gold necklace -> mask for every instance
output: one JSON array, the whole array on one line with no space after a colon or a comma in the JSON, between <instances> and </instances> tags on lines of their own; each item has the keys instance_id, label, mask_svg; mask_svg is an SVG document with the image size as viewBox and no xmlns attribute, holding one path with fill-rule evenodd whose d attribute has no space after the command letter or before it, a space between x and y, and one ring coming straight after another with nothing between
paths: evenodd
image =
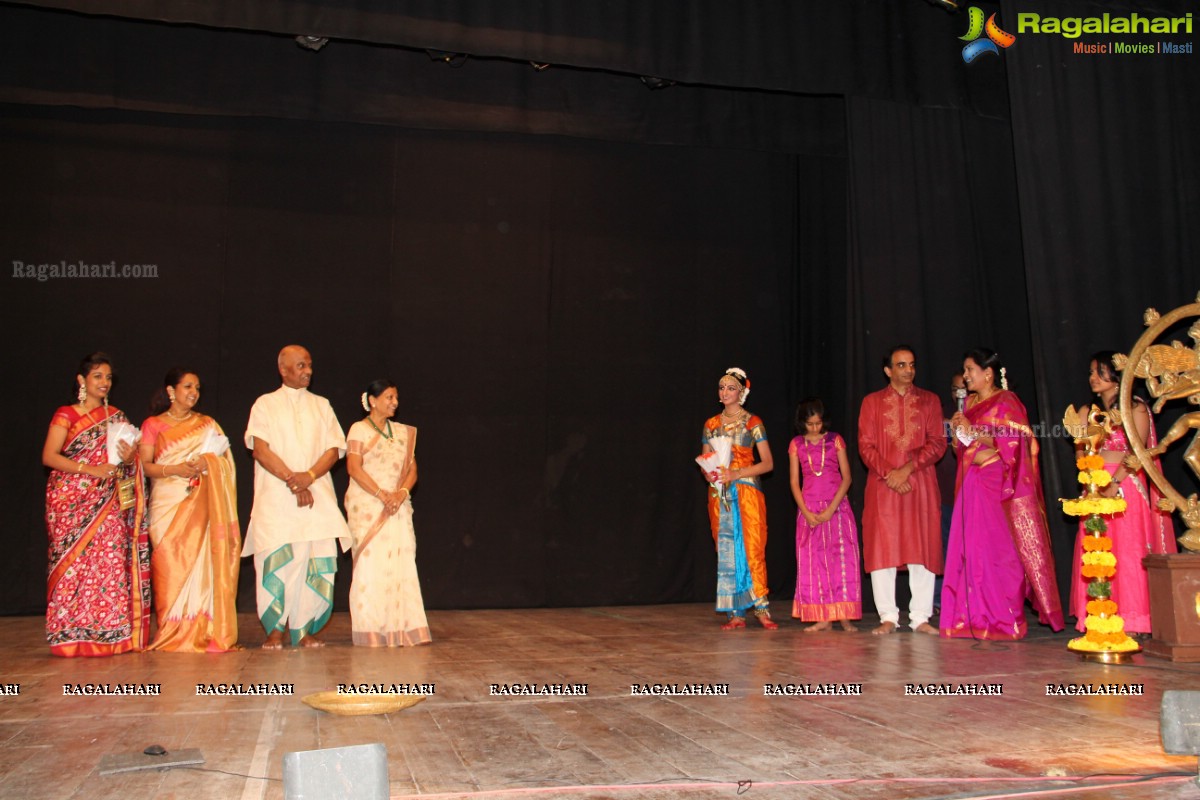
<instances>
[{"instance_id":1,"label":"gold necklace","mask_svg":"<svg viewBox=\"0 0 1200 800\"><path fill-rule=\"evenodd\" d=\"M189 409L185 415L181 416L177 416L171 412L170 406L166 411L167 416L177 421L185 421L192 416L193 412Z\"/></svg>"},{"instance_id":2,"label":"gold necklace","mask_svg":"<svg viewBox=\"0 0 1200 800\"><path fill-rule=\"evenodd\" d=\"M725 411L722 411L721 417L724 423L724 429L729 430L735 428L744 422L750 415L743 409L736 412L732 415L728 415Z\"/></svg>"},{"instance_id":3,"label":"gold necklace","mask_svg":"<svg viewBox=\"0 0 1200 800\"><path fill-rule=\"evenodd\" d=\"M809 443L807 437L805 437L805 451L808 464L813 475L818 477L822 476L825 468L825 462L827 451L822 442L821 455L821 468L819 472L813 465ZM822 441L824 437L822 434Z\"/></svg>"}]
</instances>

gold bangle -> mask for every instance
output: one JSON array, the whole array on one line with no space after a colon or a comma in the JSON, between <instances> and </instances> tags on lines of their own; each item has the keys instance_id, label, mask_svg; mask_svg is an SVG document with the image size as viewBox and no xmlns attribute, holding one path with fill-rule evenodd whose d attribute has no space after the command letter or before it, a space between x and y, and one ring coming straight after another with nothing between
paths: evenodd
<instances>
[{"instance_id":1,"label":"gold bangle","mask_svg":"<svg viewBox=\"0 0 1200 800\"><path fill-rule=\"evenodd\" d=\"M410 489L406 487L402 487L401 491L405 491L407 495L411 497L411 493Z\"/></svg>"},{"instance_id":2,"label":"gold bangle","mask_svg":"<svg viewBox=\"0 0 1200 800\"><path fill-rule=\"evenodd\" d=\"M305 471L315 483L316 479L317 481L317 477L316 475L311 468Z\"/></svg>"}]
</instances>

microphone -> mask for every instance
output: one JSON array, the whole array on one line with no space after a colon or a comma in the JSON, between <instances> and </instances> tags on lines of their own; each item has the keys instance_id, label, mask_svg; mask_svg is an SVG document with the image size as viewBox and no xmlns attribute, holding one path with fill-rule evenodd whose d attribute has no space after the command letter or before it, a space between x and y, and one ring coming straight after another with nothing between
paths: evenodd
<instances>
[{"instance_id":1,"label":"microphone","mask_svg":"<svg viewBox=\"0 0 1200 800\"><path fill-rule=\"evenodd\" d=\"M958 412L963 412L965 408L965 402L968 393L965 388L955 388L953 391L953 395L955 399Z\"/></svg>"}]
</instances>

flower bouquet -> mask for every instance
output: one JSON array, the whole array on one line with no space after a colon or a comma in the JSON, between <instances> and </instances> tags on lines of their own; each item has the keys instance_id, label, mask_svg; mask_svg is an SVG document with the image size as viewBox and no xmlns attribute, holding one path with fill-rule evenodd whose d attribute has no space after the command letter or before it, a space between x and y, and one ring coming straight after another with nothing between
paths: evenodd
<instances>
[{"instance_id":1,"label":"flower bouquet","mask_svg":"<svg viewBox=\"0 0 1200 800\"><path fill-rule=\"evenodd\" d=\"M717 436L708 440L708 444L713 448L711 452L704 453L695 459L707 477L720 474L720 468L729 466L731 462L732 448L732 439L727 436ZM719 478L712 481L714 496L719 497L725 509L729 507L728 488Z\"/></svg>"},{"instance_id":2,"label":"flower bouquet","mask_svg":"<svg viewBox=\"0 0 1200 800\"><path fill-rule=\"evenodd\" d=\"M199 452L202 454L212 454L216 456L221 456L229 449L230 445L228 437L218 432L215 427L208 427L199 445Z\"/></svg>"},{"instance_id":3,"label":"flower bouquet","mask_svg":"<svg viewBox=\"0 0 1200 800\"><path fill-rule=\"evenodd\" d=\"M127 422L109 420L106 438L106 446L108 463L118 467L117 489L120 507L122 511L132 509L136 504L135 474L131 474L120 454L120 444L124 443L135 449L142 438L138 428Z\"/></svg>"},{"instance_id":4,"label":"flower bouquet","mask_svg":"<svg viewBox=\"0 0 1200 800\"><path fill-rule=\"evenodd\" d=\"M135 449L141 440L141 433L136 427L126 421L109 421L108 426L107 437L107 455L108 463L114 465L120 465L124 462L119 453L119 445L124 442Z\"/></svg>"}]
</instances>

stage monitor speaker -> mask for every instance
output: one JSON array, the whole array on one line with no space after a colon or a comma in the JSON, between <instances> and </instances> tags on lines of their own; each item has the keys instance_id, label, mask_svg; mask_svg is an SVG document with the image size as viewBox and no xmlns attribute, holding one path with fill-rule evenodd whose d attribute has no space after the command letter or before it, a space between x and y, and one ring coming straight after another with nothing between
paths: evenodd
<instances>
[{"instance_id":1,"label":"stage monitor speaker","mask_svg":"<svg viewBox=\"0 0 1200 800\"><path fill-rule=\"evenodd\" d=\"M1178 755L1200 755L1200 691L1169 690L1164 692L1161 704L1160 727L1164 751L1169 754Z\"/></svg>"},{"instance_id":2,"label":"stage monitor speaker","mask_svg":"<svg viewBox=\"0 0 1200 800\"><path fill-rule=\"evenodd\" d=\"M1174 755L1200 755L1200 691L1168 690L1163 693L1160 717L1160 729L1164 752ZM1200 786L1200 774L1196 782Z\"/></svg>"},{"instance_id":3,"label":"stage monitor speaker","mask_svg":"<svg viewBox=\"0 0 1200 800\"><path fill-rule=\"evenodd\" d=\"M372 744L287 753L283 758L283 783L285 800L389 800L389 779L386 750L382 742Z\"/></svg>"}]
</instances>

